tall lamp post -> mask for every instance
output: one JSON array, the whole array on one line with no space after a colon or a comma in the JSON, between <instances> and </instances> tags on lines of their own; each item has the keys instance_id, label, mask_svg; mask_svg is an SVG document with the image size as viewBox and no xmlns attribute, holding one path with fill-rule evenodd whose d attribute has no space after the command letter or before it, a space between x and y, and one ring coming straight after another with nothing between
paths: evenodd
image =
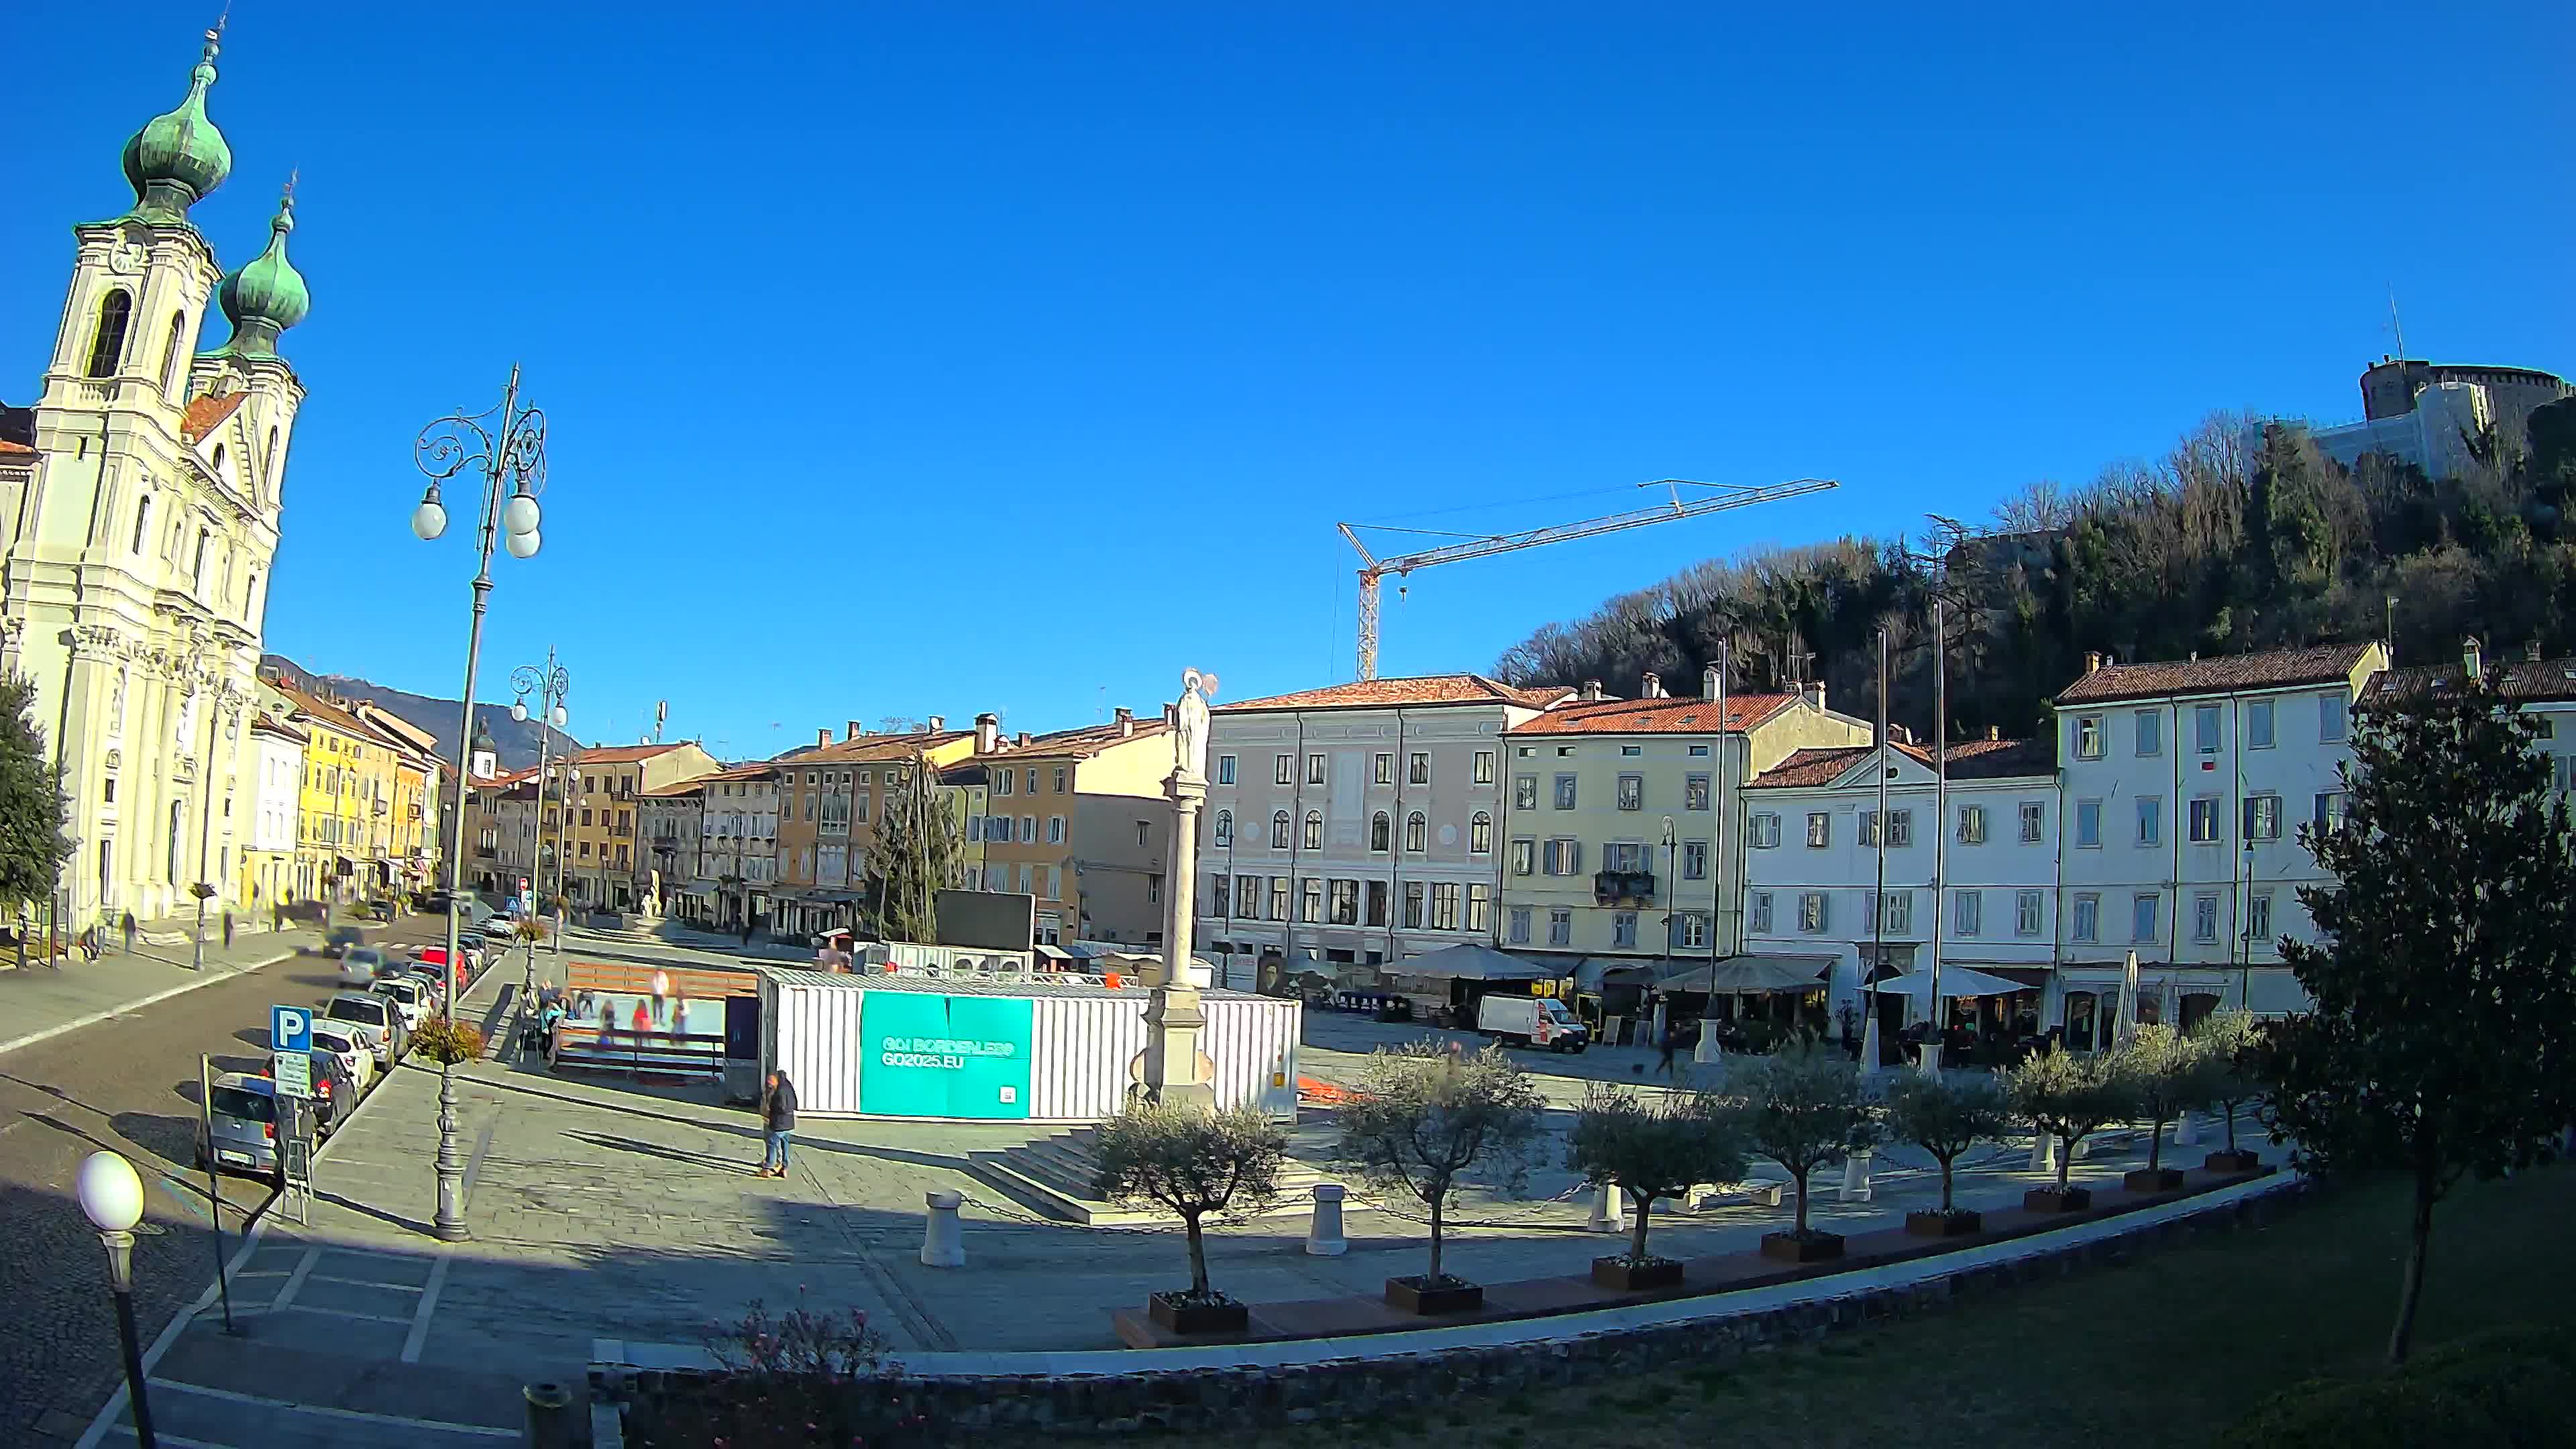
<instances>
[{"instance_id":1,"label":"tall lamp post","mask_svg":"<svg viewBox=\"0 0 2576 1449\"><path fill-rule=\"evenodd\" d=\"M134 1229L142 1219L143 1191L137 1172L126 1159L110 1150L92 1153L77 1172L77 1197L107 1251L130 1403L137 1440L143 1449L156 1449L131 1293Z\"/></svg>"},{"instance_id":2,"label":"tall lamp post","mask_svg":"<svg viewBox=\"0 0 2576 1449\"><path fill-rule=\"evenodd\" d=\"M523 723L531 717L528 700L533 694L538 703L536 714L540 723L540 758L538 770L537 852L532 871L531 909L544 888L543 875L546 800L550 770L551 736L569 722L565 701L569 687L568 673L557 661L555 652L551 647L544 666L524 665L512 671L512 682L516 696L510 712L514 720ZM535 941L529 941L523 995L533 990Z\"/></svg>"},{"instance_id":3,"label":"tall lamp post","mask_svg":"<svg viewBox=\"0 0 2576 1449\"><path fill-rule=\"evenodd\" d=\"M415 460L430 482L412 516L412 531L424 541L439 539L448 524L440 484L475 470L481 473L478 571L471 583L472 609L457 748L458 781L469 781L480 639L492 584L490 569L495 544L505 536L508 553L522 560L536 555L540 546L538 497L546 475L544 413L521 401L519 369L514 365L499 407L477 414L455 413L430 423L415 440ZM458 1156L453 1063L442 1063L434 1234L443 1241L461 1241L468 1236L461 1205L463 1166ZM448 856L446 1009L452 1022L455 990L452 965L460 960L465 811L455 813Z\"/></svg>"}]
</instances>

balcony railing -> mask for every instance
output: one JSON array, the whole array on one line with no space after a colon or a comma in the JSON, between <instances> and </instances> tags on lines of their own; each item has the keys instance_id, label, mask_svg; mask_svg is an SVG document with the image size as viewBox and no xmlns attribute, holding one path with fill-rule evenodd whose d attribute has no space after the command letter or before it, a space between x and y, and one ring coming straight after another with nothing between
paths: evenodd
<instances>
[{"instance_id":1,"label":"balcony railing","mask_svg":"<svg viewBox=\"0 0 2576 1449\"><path fill-rule=\"evenodd\" d=\"M1651 872L1635 871L1605 870L1596 873L1594 878L1596 902L1602 904L1618 902L1651 902L1655 892L1655 877Z\"/></svg>"}]
</instances>

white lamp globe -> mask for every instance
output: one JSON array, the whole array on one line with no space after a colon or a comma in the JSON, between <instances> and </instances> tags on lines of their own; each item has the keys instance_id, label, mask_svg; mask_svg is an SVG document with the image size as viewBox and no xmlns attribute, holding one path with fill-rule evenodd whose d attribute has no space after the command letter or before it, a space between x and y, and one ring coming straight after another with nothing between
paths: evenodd
<instances>
[{"instance_id":1,"label":"white lamp globe","mask_svg":"<svg viewBox=\"0 0 2576 1449\"><path fill-rule=\"evenodd\" d=\"M512 534L533 534L538 530L540 519L539 505L533 494L520 493L513 496L505 506L504 519L506 530Z\"/></svg>"},{"instance_id":2,"label":"white lamp globe","mask_svg":"<svg viewBox=\"0 0 2576 1449\"><path fill-rule=\"evenodd\" d=\"M515 700L510 711L511 716L514 721L524 723L528 718L528 712L524 700Z\"/></svg>"},{"instance_id":3,"label":"white lamp globe","mask_svg":"<svg viewBox=\"0 0 2576 1449\"><path fill-rule=\"evenodd\" d=\"M411 521L411 526L417 537L425 541L434 540L442 536L446 525L446 511L435 495L424 498L416 508Z\"/></svg>"},{"instance_id":4,"label":"white lamp globe","mask_svg":"<svg viewBox=\"0 0 2576 1449\"><path fill-rule=\"evenodd\" d=\"M143 1214L143 1189L137 1172L127 1160L113 1151L98 1151L87 1157L77 1174L77 1196L87 1217L100 1232L129 1232L140 1222Z\"/></svg>"},{"instance_id":5,"label":"white lamp globe","mask_svg":"<svg viewBox=\"0 0 2576 1449\"><path fill-rule=\"evenodd\" d=\"M568 722L568 713L565 707L561 705L556 705L551 712L551 721L555 728L563 728Z\"/></svg>"},{"instance_id":6,"label":"white lamp globe","mask_svg":"<svg viewBox=\"0 0 2576 1449\"><path fill-rule=\"evenodd\" d=\"M531 530L526 532L509 534L506 540L507 551L515 558L524 559L532 557L539 551L540 536L537 531Z\"/></svg>"}]
</instances>

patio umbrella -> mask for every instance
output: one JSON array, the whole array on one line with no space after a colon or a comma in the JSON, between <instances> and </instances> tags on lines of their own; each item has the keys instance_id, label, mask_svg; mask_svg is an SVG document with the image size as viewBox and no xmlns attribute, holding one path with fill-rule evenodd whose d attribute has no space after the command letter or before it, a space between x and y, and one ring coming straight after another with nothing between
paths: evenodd
<instances>
[{"instance_id":1,"label":"patio umbrella","mask_svg":"<svg viewBox=\"0 0 2576 1449\"><path fill-rule=\"evenodd\" d=\"M1952 999L2015 994L2028 989L2018 982L1961 966L1945 967L1941 975L1941 995ZM1901 996L1919 1004L1927 1002L1932 988L1929 973L1919 971L1880 980L1869 988L1876 993Z\"/></svg>"}]
</instances>

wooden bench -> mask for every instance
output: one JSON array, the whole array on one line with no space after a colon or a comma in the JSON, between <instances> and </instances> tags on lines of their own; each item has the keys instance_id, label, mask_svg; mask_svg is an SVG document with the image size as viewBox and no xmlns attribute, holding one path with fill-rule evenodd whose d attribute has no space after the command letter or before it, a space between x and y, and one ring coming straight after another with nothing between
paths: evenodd
<instances>
[{"instance_id":1,"label":"wooden bench","mask_svg":"<svg viewBox=\"0 0 2576 1449\"><path fill-rule=\"evenodd\" d=\"M1696 1184L1686 1196L1686 1202L1693 1211L1707 1211L1739 1202L1774 1208L1781 1207L1795 1184L1788 1179L1763 1176L1729 1184Z\"/></svg>"}]
</instances>

